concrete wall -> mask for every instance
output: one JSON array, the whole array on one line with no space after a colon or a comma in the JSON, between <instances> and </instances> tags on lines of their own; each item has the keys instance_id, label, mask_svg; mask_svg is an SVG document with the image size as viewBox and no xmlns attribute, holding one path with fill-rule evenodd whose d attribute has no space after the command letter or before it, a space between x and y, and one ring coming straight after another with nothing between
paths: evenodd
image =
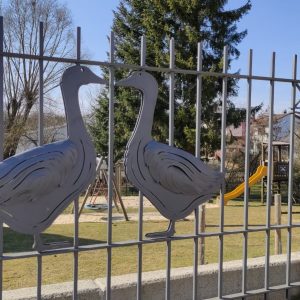
<instances>
[{"instance_id":1,"label":"concrete wall","mask_svg":"<svg viewBox=\"0 0 300 300\"><path fill-rule=\"evenodd\" d=\"M193 276L192 267L179 268L172 269L171 274L172 279L171 284L171 299L189 300L192 299L192 278ZM164 299L165 287L165 270L149 272L143 273L143 299L148 300L157 300ZM217 293L218 264L210 264L199 267L199 299L204 299L216 297ZM112 299L132 300L136 298L136 274L127 274L125 275L112 277ZM242 261L232 261L224 263L224 294L229 294L241 292ZM88 300L95 299L100 300L105 299L105 278L101 278L94 280L83 280L79 281L79 299L84 300ZM263 288L264 282L264 257L262 257L248 260L248 289L254 289ZM47 285L42 288L43 299L72 299L73 282L59 284ZM271 256L270 273L270 280L271 286L276 286L285 283L285 269L286 255ZM36 288L23 288L23 289L4 291L4 299L19 300L30 300L36 299ZM300 282L300 252L292 254L292 282ZM285 299L285 291L278 292L274 291L271 295L270 299L275 300L280 300ZM292 288L293 299L300 299L300 288ZM252 296L247 299L256 300L263 299L263 296Z\"/></svg>"}]
</instances>

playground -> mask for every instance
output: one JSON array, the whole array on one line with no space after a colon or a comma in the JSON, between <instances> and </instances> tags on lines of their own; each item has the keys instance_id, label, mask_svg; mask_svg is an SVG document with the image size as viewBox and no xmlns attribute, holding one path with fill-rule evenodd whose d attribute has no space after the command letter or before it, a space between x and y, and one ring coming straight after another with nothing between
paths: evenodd
<instances>
[{"instance_id":1,"label":"playground","mask_svg":"<svg viewBox=\"0 0 300 300\"><path fill-rule=\"evenodd\" d=\"M281 194L283 187L283 190L287 191L288 178L289 172L289 143L278 141L273 141L273 164L269 173L268 168L268 157L267 150L268 146L267 143L261 143L261 157L259 165L253 174L250 174L247 187L250 188L256 184L260 182L261 190L260 196L262 204L266 199L265 193L267 188L268 181L266 177L271 176L270 184L271 190L272 195L277 194ZM244 181L238 185L232 190L227 192L224 196L224 204L227 205L228 201L235 199L239 197L244 194L245 188L246 183Z\"/></svg>"},{"instance_id":2,"label":"playground","mask_svg":"<svg viewBox=\"0 0 300 300\"><path fill-rule=\"evenodd\" d=\"M271 199L275 193L286 198L289 170L288 171L289 161L289 143L278 141L273 141L273 164L270 171L268 168L268 155L267 151L268 147L267 143L261 143L261 152L259 165L253 173L249 175L247 185L243 176L241 180L242 182L224 194L224 205L227 205L230 200L238 199L241 200L245 191L246 185L249 189L256 185L260 185L260 197L261 203L265 203L267 195L268 177L270 175L270 185ZM83 211L87 212L90 210L95 212L106 211L108 207L108 187L107 160L103 157L98 157L96 171L97 175L95 181L90 184L80 204L79 216ZM119 160L115 165L115 170L113 178L113 206L118 214L114 219L122 219L122 214L127 222L129 220L127 209L136 212L134 208L138 208L139 204L138 197L121 197L125 190L127 196L128 182L125 176L123 162ZM154 212L153 216L147 218L165 220L161 215L155 216L155 208L145 197L144 206L150 212ZM217 196L217 204L206 204L207 207L216 205L220 205L220 198ZM93 219L90 214L89 219L84 217L86 221ZM135 216L131 216L131 220L135 220ZM135 196L138 191L134 189ZM95 220L101 220L95 216ZM56 223L61 221L57 219ZM294 197L294 202L297 202Z\"/></svg>"},{"instance_id":3,"label":"playground","mask_svg":"<svg viewBox=\"0 0 300 300\"><path fill-rule=\"evenodd\" d=\"M107 237L107 165L104 159L98 159L96 180L90 185L85 194L79 200L80 215L79 220L79 245L105 244ZM248 188L250 188L248 208L249 216L249 229L256 229L248 237L248 258L263 257L265 249L265 234L263 230L267 213L266 194L268 167L265 145L263 145L262 158L255 172L249 176ZM113 180L114 186L114 192L112 216L113 226L113 242L134 240L138 236L139 202L138 194L128 186L124 187L122 164L117 164ZM272 190L283 193L283 202L280 206L280 221L282 225L288 224L288 208L286 202L286 184L288 177L287 162L288 144L274 143L274 157ZM224 227L227 232L236 232L243 229L245 181L224 195ZM27 275L35 272L34 258L29 258L16 261L4 261L4 289L11 289L34 286L35 282L34 277ZM43 261L45 274L43 284L48 284L72 280L72 264L73 260L71 254L60 254L45 257ZM102 250L80 253L80 268L79 279L92 279L106 276L106 252ZM72 243L74 217L72 204L55 221L53 225L42 235L46 242L61 241ZM112 275L119 275L137 272L137 262L135 258L137 247L119 247L113 251L112 270ZM157 242L145 245L144 252L143 267L144 271L150 271L162 269L165 265L164 253L166 247L164 243ZM172 245L172 267L178 267L191 266L193 261L193 249L191 240L180 239L174 241ZM159 231L166 227L168 222L144 196L143 203L143 229L145 233L155 230ZM5 227L4 234L6 241L4 252L18 251L30 251L32 245L32 237L16 233ZM242 234L225 235L224 242L224 261L238 260L243 258ZM205 205L205 232L210 234L217 233L219 229L218 217L220 213L220 200L217 196ZM213 235L203 239L204 245L204 264L218 263L218 237ZM194 216L192 214L178 222L175 238L190 233L194 226ZM278 241L276 237L279 232L274 230L271 234L270 255L278 253ZM300 251L300 230L294 229L293 234L292 251ZM283 228L280 232L280 253L286 253L286 244L287 230ZM293 203L293 223L300 222L300 205ZM271 225L278 224L277 207L271 206ZM96 267L94 261L98 262Z\"/></svg>"}]
</instances>

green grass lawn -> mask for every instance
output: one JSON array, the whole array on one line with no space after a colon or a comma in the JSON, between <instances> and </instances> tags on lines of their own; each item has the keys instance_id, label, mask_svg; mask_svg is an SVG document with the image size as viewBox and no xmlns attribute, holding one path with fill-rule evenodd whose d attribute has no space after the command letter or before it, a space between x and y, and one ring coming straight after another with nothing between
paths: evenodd
<instances>
[{"instance_id":1,"label":"green grass lawn","mask_svg":"<svg viewBox=\"0 0 300 300\"><path fill-rule=\"evenodd\" d=\"M4 261L4 289L11 289L32 286L36 286L36 258L28 258L9 261ZM63 254L43 257L43 284L47 284L72 280L73 264L73 254ZM106 273L106 250L99 250L79 253L79 275L80 279L104 277ZM137 272L137 246L114 248L112 254L112 275L116 275ZM166 248L166 242L143 245L143 271L149 271L165 268ZM182 240L172 242L172 267L192 266L193 260L193 240ZM105 243L107 227L106 223L80 223L80 244ZM5 227L4 232L4 244L5 252L26 251L31 249L32 237L16 233ZM229 201L229 205L225 207L225 230L237 230L243 227L243 200ZM243 236L239 234L224 236L224 261L242 259L242 248ZM138 222L128 221L130 222L117 222L113 224L113 241L120 241L133 240L137 238ZM72 240L73 232L73 225L53 225L42 235L45 241ZM263 231L258 233L249 233L248 256L253 257L263 256L265 249L265 235ZM250 202L249 211L249 221L250 227L264 226L266 217L266 207L258 202ZM209 237L204 240L206 245L205 258L205 263L213 263L218 261L218 237ZM206 210L207 232L218 232L220 208L211 208ZM178 221L175 234L186 234L193 233L194 227L194 221ZM144 222L144 232L158 231L165 230L169 223L161 221ZM300 251L300 229L294 229L292 245L294 251ZM293 206L293 222L300 222L300 206ZM287 206L283 203L282 224L287 224ZM283 246L283 254L286 250L286 230L282 230ZM274 249L274 232L271 236L271 254ZM273 221L273 207L271 215Z\"/></svg>"}]
</instances>

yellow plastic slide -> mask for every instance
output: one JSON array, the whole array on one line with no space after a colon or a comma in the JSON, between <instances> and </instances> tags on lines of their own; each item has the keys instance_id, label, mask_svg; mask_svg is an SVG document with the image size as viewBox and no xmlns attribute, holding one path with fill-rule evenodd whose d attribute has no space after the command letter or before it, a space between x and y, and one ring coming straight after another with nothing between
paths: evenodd
<instances>
[{"instance_id":1,"label":"yellow plastic slide","mask_svg":"<svg viewBox=\"0 0 300 300\"><path fill-rule=\"evenodd\" d=\"M265 176L267 175L267 167L262 165L260 165L257 169L255 173L249 178L249 188L260 180ZM245 183L243 182L230 192L226 193L224 196L224 204L226 205L229 200L239 197L240 195L244 193Z\"/></svg>"}]
</instances>

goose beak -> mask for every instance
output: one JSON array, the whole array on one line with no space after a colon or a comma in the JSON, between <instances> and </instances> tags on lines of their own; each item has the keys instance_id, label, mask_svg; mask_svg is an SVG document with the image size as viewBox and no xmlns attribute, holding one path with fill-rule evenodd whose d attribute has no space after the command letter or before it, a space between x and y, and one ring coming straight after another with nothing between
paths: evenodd
<instances>
[{"instance_id":1,"label":"goose beak","mask_svg":"<svg viewBox=\"0 0 300 300\"><path fill-rule=\"evenodd\" d=\"M82 67L81 70L82 73L83 71L83 78L84 82L88 83L89 84L100 84L107 85L109 81L105 80L97 75L89 69L85 67Z\"/></svg>"},{"instance_id":2,"label":"goose beak","mask_svg":"<svg viewBox=\"0 0 300 300\"><path fill-rule=\"evenodd\" d=\"M108 81L103 79L103 78L100 77L94 74L93 75L95 76L91 76L90 80L90 84L91 83L99 84L108 85Z\"/></svg>"}]
</instances>

